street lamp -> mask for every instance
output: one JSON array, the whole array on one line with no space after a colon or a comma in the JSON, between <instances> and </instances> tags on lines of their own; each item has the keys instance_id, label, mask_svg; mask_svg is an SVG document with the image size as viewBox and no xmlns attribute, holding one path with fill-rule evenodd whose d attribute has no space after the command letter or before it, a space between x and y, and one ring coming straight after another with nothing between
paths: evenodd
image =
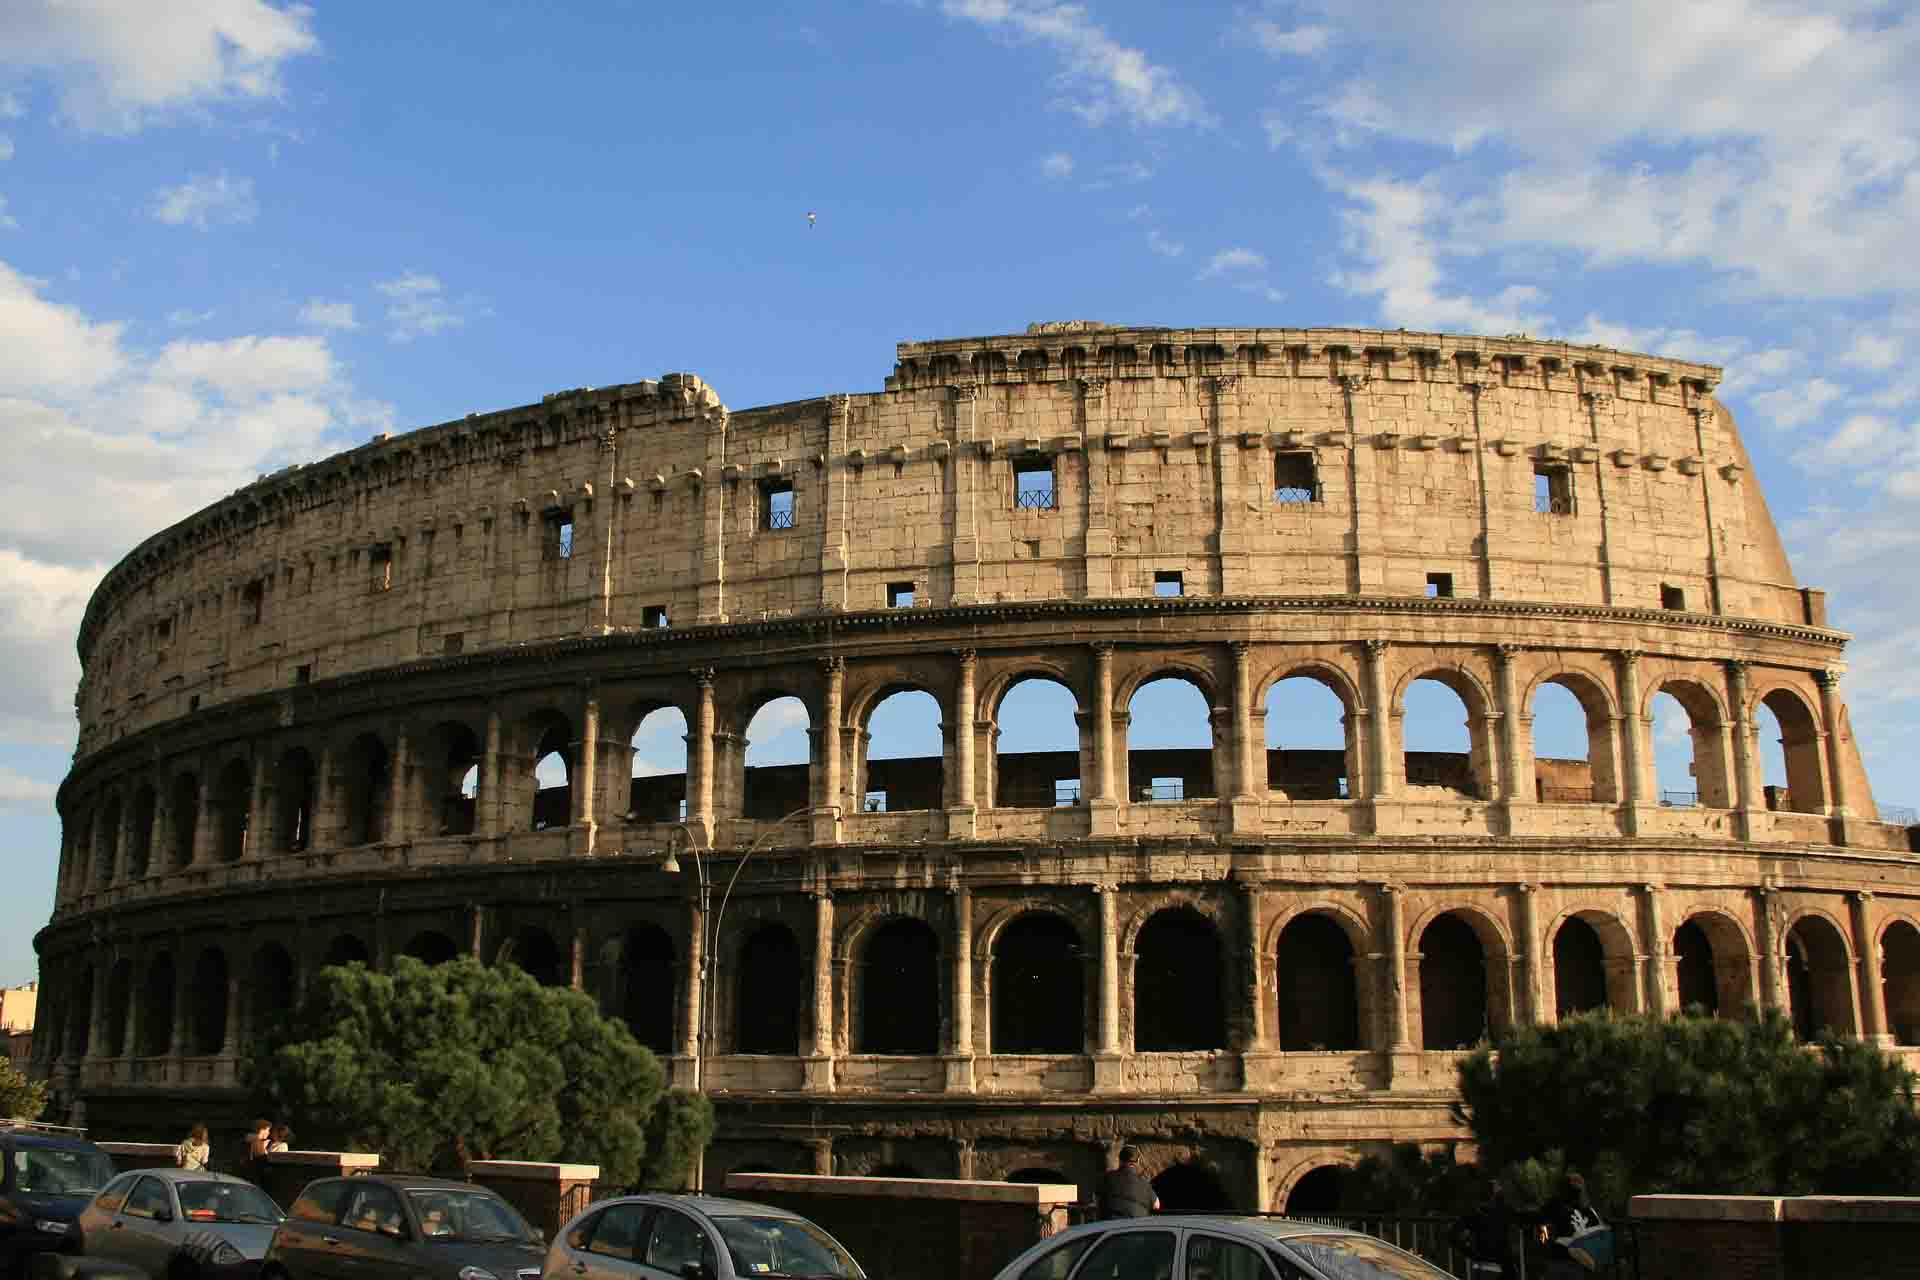
<instances>
[{"instance_id":1,"label":"street lamp","mask_svg":"<svg viewBox=\"0 0 1920 1280\"><path fill-rule=\"evenodd\" d=\"M699 1000L692 1086L695 1093L704 1092L704 1061L710 1041L713 1004L711 990L716 966L715 947L731 894L747 861L793 819L812 813L814 806L808 805L792 811L778 819L740 854L723 888L718 912L711 910L712 880L703 854L685 822L674 827L674 836L686 836L686 845L693 858L697 887L697 899L701 920L701 954ZM675 875L683 869L671 838L658 869ZM694 1169L694 1192L704 1190L704 1150Z\"/></svg>"}]
</instances>

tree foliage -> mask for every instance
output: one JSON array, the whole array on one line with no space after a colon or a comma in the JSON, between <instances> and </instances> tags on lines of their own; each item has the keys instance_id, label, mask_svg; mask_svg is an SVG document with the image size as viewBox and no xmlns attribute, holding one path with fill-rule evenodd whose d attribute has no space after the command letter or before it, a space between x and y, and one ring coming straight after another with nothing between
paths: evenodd
<instances>
[{"instance_id":1,"label":"tree foliage","mask_svg":"<svg viewBox=\"0 0 1920 1280\"><path fill-rule=\"evenodd\" d=\"M585 1161L600 1164L603 1180L678 1186L713 1132L711 1105L666 1092L660 1062L616 1019L603 1017L585 993L542 986L514 966L487 967L468 957L432 967L402 956L386 974L358 964L321 969L285 1029L250 1064L253 1089L265 1113L284 1117L308 1143L316 1137L382 1153L389 1167L424 1170L459 1136L475 1158Z\"/></svg>"},{"instance_id":2,"label":"tree foliage","mask_svg":"<svg viewBox=\"0 0 1920 1280\"><path fill-rule=\"evenodd\" d=\"M1554 1026L1519 1026L1463 1061L1459 1069L1462 1116L1472 1128L1483 1169L1503 1171L1516 1203L1549 1186L1564 1166L1582 1171L1597 1202L1618 1212L1629 1195L1666 1192L1782 1195L1920 1193L1920 1118L1914 1111L1914 1075L1874 1046L1830 1037L1813 1046L1797 1043L1786 1020L1775 1012L1750 1023L1695 1015L1658 1020L1597 1013L1570 1018Z\"/></svg>"},{"instance_id":3,"label":"tree foliage","mask_svg":"<svg viewBox=\"0 0 1920 1280\"><path fill-rule=\"evenodd\" d=\"M31 1080L9 1062L0 1059L0 1118L34 1120L39 1119L45 1108L48 1090L46 1082Z\"/></svg>"},{"instance_id":4,"label":"tree foliage","mask_svg":"<svg viewBox=\"0 0 1920 1280\"><path fill-rule=\"evenodd\" d=\"M1477 1205L1484 1189L1484 1178L1472 1162L1460 1163L1451 1151L1425 1153L1417 1143L1397 1143L1384 1155L1368 1155L1358 1162L1341 1182L1339 1203L1343 1212L1359 1214L1378 1213L1388 1214L1423 1213L1454 1216L1467 1212Z\"/></svg>"}]
</instances>

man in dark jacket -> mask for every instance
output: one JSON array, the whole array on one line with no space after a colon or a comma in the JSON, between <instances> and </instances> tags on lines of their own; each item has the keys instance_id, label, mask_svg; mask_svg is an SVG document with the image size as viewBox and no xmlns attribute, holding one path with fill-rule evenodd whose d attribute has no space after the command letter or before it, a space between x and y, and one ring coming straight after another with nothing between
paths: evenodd
<instances>
[{"instance_id":1,"label":"man in dark jacket","mask_svg":"<svg viewBox=\"0 0 1920 1280\"><path fill-rule=\"evenodd\" d=\"M1612 1259L1612 1235L1590 1201L1584 1178L1576 1171L1564 1175L1558 1196L1545 1207L1535 1235L1539 1242L1547 1245L1549 1254L1548 1280L1575 1280L1596 1269L1596 1263L1610 1263Z\"/></svg>"},{"instance_id":2,"label":"man in dark jacket","mask_svg":"<svg viewBox=\"0 0 1920 1280\"><path fill-rule=\"evenodd\" d=\"M1137 1170L1138 1151L1133 1146L1123 1146L1119 1153L1117 1167L1107 1172L1101 1181L1099 1197L1102 1218L1145 1217L1160 1209L1160 1202L1150 1182Z\"/></svg>"},{"instance_id":3,"label":"man in dark jacket","mask_svg":"<svg viewBox=\"0 0 1920 1280\"><path fill-rule=\"evenodd\" d=\"M1513 1247L1513 1219L1504 1197L1504 1188L1498 1180L1489 1180L1486 1189L1486 1199L1475 1211L1459 1219L1454 1228L1454 1243L1469 1257L1469 1273L1479 1280L1511 1280L1519 1274Z\"/></svg>"}]
</instances>

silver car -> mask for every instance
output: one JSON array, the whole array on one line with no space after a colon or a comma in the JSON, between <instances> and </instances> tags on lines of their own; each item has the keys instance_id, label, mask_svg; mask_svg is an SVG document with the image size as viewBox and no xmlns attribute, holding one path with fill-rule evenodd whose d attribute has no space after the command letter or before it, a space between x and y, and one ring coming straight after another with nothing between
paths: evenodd
<instances>
[{"instance_id":1,"label":"silver car","mask_svg":"<svg viewBox=\"0 0 1920 1280\"><path fill-rule=\"evenodd\" d=\"M787 1277L806 1277L810 1280L865 1280L865 1274L849 1253L825 1231L801 1215L774 1206L713 1196L657 1194L633 1196L597 1203L564 1225L548 1252L541 1274L542 1280L782 1280Z\"/></svg>"},{"instance_id":2,"label":"silver car","mask_svg":"<svg viewBox=\"0 0 1920 1280\"><path fill-rule=\"evenodd\" d=\"M1449 1273L1404 1250L1359 1232L1278 1218L1220 1215L1170 1215L1101 1221L1070 1228L1027 1249L999 1272L994 1280L1442 1280Z\"/></svg>"},{"instance_id":3,"label":"silver car","mask_svg":"<svg viewBox=\"0 0 1920 1280\"><path fill-rule=\"evenodd\" d=\"M157 1280L249 1280L256 1272L283 1214L275 1202L253 1183L225 1174L175 1169L147 1169L117 1175L81 1211L76 1228L84 1255L112 1259L139 1267Z\"/></svg>"}]
</instances>

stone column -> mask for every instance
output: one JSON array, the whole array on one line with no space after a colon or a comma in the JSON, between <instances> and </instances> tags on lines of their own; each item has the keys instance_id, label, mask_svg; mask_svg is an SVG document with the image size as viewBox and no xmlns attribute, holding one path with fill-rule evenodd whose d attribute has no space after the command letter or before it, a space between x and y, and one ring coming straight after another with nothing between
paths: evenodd
<instances>
[{"instance_id":1,"label":"stone column","mask_svg":"<svg viewBox=\"0 0 1920 1280\"><path fill-rule=\"evenodd\" d=\"M273 768L266 756L260 755L253 763L247 829L241 857L247 860L263 858L277 851L278 844L274 808ZM123 854L122 870L124 875L126 860Z\"/></svg>"},{"instance_id":2,"label":"stone column","mask_svg":"<svg viewBox=\"0 0 1920 1280\"><path fill-rule=\"evenodd\" d=\"M1093 834L1114 834L1118 828L1115 792L1113 713L1113 647L1109 643L1097 642L1092 645L1094 660L1094 680L1089 713L1092 718L1093 740L1093 762L1090 809Z\"/></svg>"},{"instance_id":3,"label":"stone column","mask_svg":"<svg viewBox=\"0 0 1920 1280\"><path fill-rule=\"evenodd\" d=\"M1784 965L1785 941L1778 917L1777 893L1770 883L1755 891L1755 940L1760 952L1759 961L1760 999L1763 1007L1790 1013L1790 1003L1786 997Z\"/></svg>"},{"instance_id":4,"label":"stone column","mask_svg":"<svg viewBox=\"0 0 1920 1280\"><path fill-rule=\"evenodd\" d=\"M686 825L692 838L703 848L712 848L714 833L714 758L713 742L716 715L713 668L694 668L691 673L698 687L698 703L689 759L692 774Z\"/></svg>"},{"instance_id":5,"label":"stone column","mask_svg":"<svg viewBox=\"0 0 1920 1280\"><path fill-rule=\"evenodd\" d=\"M1843 733L1841 705L1838 693L1841 672L1828 669L1814 673L1820 692L1822 726L1824 730L1830 801L1829 814L1834 819L1832 841L1837 845L1847 845L1847 819L1851 816L1850 799L1847 772L1843 762Z\"/></svg>"},{"instance_id":6,"label":"stone column","mask_svg":"<svg viewBox=\"0 0 1920 1280\"><path fill-rule=\"evenodd\" d=\"M485 925L485 909L478 904L470 904L468 911L468 953L474 960L481 960L483 956L483 948Z\"/></svg>"},{"instance_id":7,"label":"stone column","mask_svg":"<svg viewBox=\"0 0 1920 1280\"><path fill-rule=\"evenodd\" d=\"M107 1019L107 990L111 983L111 964L103 972L96 966L91 987L87 1046L83 1055L83 1061L104 1057L105 1027Z\"/></svg>"},{"instance_id":8,"label":"stone column","mask_svg":"<svg viewBox=\"0 0 1920 1280\"><path fill-rule=\"evenodd\" d=\"M977 699L976 679L977 657L974 649L958 649L953 652L958 662L958 680L954 707L947 718L953 725L953 742L955 777L948 815L948 839L974 839L977 834L977 789L975 747L975 710Z\"/></svg>"},{"instance_id":9,"label":"stone column","mask_svg":"<svg viewBox=\"0 0 1920 1280\"><path fill-rule=\"evenodd\" d=\"M811 822L811 838L814 844L837 844L841 838L841 819L844 803L842 761L841 722L844 716L845 660L837 656L820 660L824 681L822 719L818 734L819 792Z\"/></svg>"},{"instance_id":10,"label":"stone column","mask_svg":"<svg viewBox=\"0 0 1920 1280\"><path fill-rule=\"evenodd\" d=\"M951 891L954 926L951 976L952 988L952 1036L946 1073L946 1087L949 1092L971 1092L974 1087L974 1049L972 959L973 945L971 892L964 886L958 886Z\"/></svg>"},{"instance_id":11,"label":"stone column","mask_svg":"<svg viewBox=\"0 0 1920 1280\"><path fill-rule=\"evenodd\" d=\"M712 996L706 989L705 913L696 900L689 905L685 975L685 1002L680 1041L680 1055L690 1066L687 1085L698 1092L706 1087L702 1060L711 1047L704 1042L705 1002Z\"/></svg>"},{"instance_id":12,"label":"stone column","mask_svg":"<svg viewBox=\"0 0 1920 1280\"><path fill-rule=\"evenodd\" d=\"M476 834L485 837L499 836L504 830L501 799L502 781L502 719L498 709L488 709L480 777L476 802Z\"/></svg>"},{"instance_id":13,"label":"stone column","mask_svg":"<svg viewBox=\"0 0 1920 1280\"><path fill-rule=\"evenodd\" d=\"M1728 697L1731 713L1732 753L1735 778L1735 837L1742 840L1754 840L1755 812L1765 806L1760 803L1753 747L1753 731L1748 704L1749 696L1748 663L1732 659L1725 663Z\"/></svg>"},{"instance_id":14,"label":"stone column","mask_svg":"<svg viewBox=\"0 0 1920 1280\"><path fill-rule=\"evenodd\" d=\"M1545 1003L1542 984L1543 966L1541 962L1542 941L1539 937L1536 916L1536 884L1521 883L1515 886L1515 900L1517 920L1516 937L1521 978L1520 988L1515 1001L1520 1019L1533 1024L1547 1024L1555 1021Z\"/></svg>"},{"instance_id":15,"label":"stone column","mask_svg":"<svg viewBox=\"0 0 1920 1280\"><path fill-rule=\"evenodd\" d=\"M587 962L588 942L588 931L585 925L576 924L570 944L569 965L569 985L574 991L585 991L585 971Z\"/></svg>"},{"instance_id":16,"label":"stone column","mask_svg":"<svg viewBox=\"0 0 1920 1280\"><path fill-rule=\"evenodd\" d=\"M1413 1047L1408 1031L1408 1013L1405 989L1406 959L1403 888L1393 884L1379 885L1382 903L1383 928L1384 990L1389 1048L1397 1055L1410 1052Z\"/></svg>"},{"instance_id":17,"label":"stone column","mask_svg":"<svg viewBox=\"0 0 1920 1280\"><path fill-rule=\"evenodd\" d=\"M953 423L954 522L952 532L952 605L973 604L980 599L980 550L977 529L977 504L983 500L981 478L988 465L983 462L978 449L990 447L985 441L977 448L978 385L967 383L948 387ZM983 499L993 501L990 490Z\"/></svg>"},{"instance_id":18,"label":"stone column","mask_svg":"<svg viewBox=\"0 0 1920 1280\"><path fill-rule=\"evenodd\" d=\"M1231 695L1233 702L1229 724L1232 741L1233 778L1231 787L1220 790L1231 793L1231 829L1236 832L1257 832L1264 827L1263 799L1266 789L1264 742L1254 736L1252 705L1254 695L1249 643L1236 641L1229 644L1232 661Z\"/></svg>"},{"instance_id":19,"label":"stone column","mask_svg":"<svg viewBox=\"0 0 1920 1280\"><path fill-rule=\"evenodd\" d=\"M223 1040L219 1050L221 1056L231 1059L238 1057L240 1031L242 1022L242 986L239 974L231 969L227 981L225 1022Z\"/></svg>"},{"instance_id":20,"label":"stone column","mask_svg":"<svg viewBox=\"0 0 1920 1280\"><path fill-rule=\"evenodd\" d=\"M1678 1011L1677 975L1670 937L1665 924L1662 887L1654 884L1641 885L1644 947L1648 965L1642 998L1646 1009L1656 1018L1664 1018Z\"/></svg>"},{"instance_id":21,"label":"stone column","mask_svg":"<svg viewBox=\"0 0 1920 1280\"><path fill-rule=\"evenodd\" d=\"M407 780L412 768L411 745L407 727L403 721L396 729L388 797L386 831L379 836L387 843L400 843L407 838L411 828L407 802L408 791Z\"/></svg>"},{"instance_id":22,"label":"stone column","mask_svg":"<svg viewBox=\"0 0 1920 1280\"><path fill-rule=\"evenodd\" d=\"M832 1092L835 1087L834 1054L835 1036L832 964L834 928L834 906L831 894L823 890L813 894L815 928L812 982L812 1040L808 1059L804 1066L804 1085L809 1091Z\"/></svg>"},{"instance_id":23,"label":"stone column","mask_svg":"<svg viewBox=\"0 0 1920 1280\"><path fill-rule=\"evenodd\" d=\"M1374 638L1364 643L1365 684L1369 715L1367 751L1369 774L1369 797L1377 802L1397 792L1391 761L1391 730L1392 718L1385 669L1388 641Z\"/></svg>"},{"instance_id":24,"label":"stone column","mask_svg":"<svg viewBox=\"0 0 1920 1280\"><path fill-rule=\"evenodd\" d=\"M1638 665L1640 651L1622 650L1614 654L1618 676L1618 699L1622 715L1622 749L1624 764L1621 792L1623 807L1623 834L1639 835L1643 822L1642 810L1650 803L1646 791L1646 770L1653 758L1642 701Z\"/></svg>"},{"instance_id":25,"label":"stone column","mask_svg":"<svg viewBox=\"0 0 1920 1280\"><path fill-rule=\"evenodd\" d=\"M1886 1025L1880 943L1872 912L1873 896L1872 891L1859 891L1850 895L1851 919L1859 979L1858 983L1861 1024L1865 1040L1888 1048L1894 1043Z\"/></svg>"},{"instance_id":26,"label":"stone column","mask_svg":"<svg viewBox=\"0 0 1920 1280\"><path fill-rule=\"evenodd\" d=\"M1498 644L1493 647L1497 708L1499 719L1499 748L1500 752L1499 783L1501 801L1509 807L1532 803L1536 797L1527 785L1523 763L1527 750L1521 733L1523 712L1516 686L1515 659L1520 650L1518 645Z\"/></svg>"},{"instance_id":27,"label":"stone column","mask_svg":"<svg viewBox=\"0 0 1920 1280\"><path fill-rule=\"evenodd\" d=\"M581 720L582 731L571 773L571 802L569 852L578 855L591 855L596 848L599 777L600 704L595 687L589 682L583 698Z\"/></svg>"},{"instance_id":28,"label":"stone column","mask_svg":"<svg viewBox=\"0 0 1920 1280\"><path fill-rule=\"evenodd\" d=\"M1264 1065L1272 1056L1264 994L1262 927L1264 916L1264 892L1258 884L1243 880L1240 884L1244 933L1243 955L1246 971L1243 995L1247 1002L1246 1031L1242 1055L1242 1089L1251 1092L1258 1091L1266 1085Z\"/></svg>"},{"instance_id":29,"label":"stone column","mask_svg":"<svg viewBox=\"0 0 1920 1280\"><path fill-rule=\"evenodd\" d=\"M216 815L213 800L215 788L215 780L202 776L199 780L198 817L195 828L191 860L193 865L205 865L213 861L218 838Z\"/></svg>"},{"instance_id":30,"label":"stone column","mask_svg":"<svg viewBox=\"0 0 1920 1280\"><path fill-rule=\"evenodd\" d=\"M1117 885L1097 884L1092 887L1097 897L1099 913L1100 979L1098 1014L1098 1038L1094 1066L1094 1091L1115 1091L1123 1087L1123 1063L1120 1032L1119 1001L1119 949L1117 911Z\"/></svg>"}]
</instances>

